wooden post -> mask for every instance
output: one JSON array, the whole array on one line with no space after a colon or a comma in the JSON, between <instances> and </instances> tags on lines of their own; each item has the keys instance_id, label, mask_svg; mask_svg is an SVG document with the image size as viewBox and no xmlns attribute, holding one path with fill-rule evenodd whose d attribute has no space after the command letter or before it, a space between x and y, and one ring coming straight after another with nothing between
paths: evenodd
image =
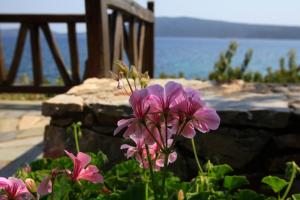
<instances>
[{"instance_id":1,"label":"wooden post","mask_svg":"<svg viewBox=\"0 0 300 200\"><path fill-rule=\"evenodd\" d=\"M154 27L154 23L147 23L146 27L145 42L144 46L145 50L144 52L143 67L143 71L148 71L150 77L153 77L154 73L154 69L155 65L154 66L155 61L154 50ZM147 5L147 8L154 13L154 3L153 1L149 1Z\"/></svg>"},{"instance_id":2,"label":"wooden post","mask_svg":"<svg viewBox=\"0 0 300 200\"><path fill-rule=\"evenodd\" d=\"M28 27L28 25L23 23L22 23L20 27L19 32L17 38L16 46L14 52L13 58L6 78L6 84L8 85L13 84L14 81L18 70L23 52L26 38Z\"/></svg>"},{"instance_id":3,"label":"wooden post","mask_svg":"<svg viewBox=\"0 0 300 200\"><path fill-rule=\"evenodd\" d=\"M108 76L111 67L110 58L110 46L108 18L107 9L107 4L106 0L85 0L86 15L87 37L87 49L88 57L86 69L85 73L84 78L93 77L101 77Z\"/></svg>"},{"instance_id":4,"label":"wooden post","mask_svg":"<svg viewBox=\"0 0 300 200\"><path fill-rule=\"evenodd\" d=\"M72 78L75 84L76 82L76 84L80 83L80 73L79 69L80 69L79 59L77 42L76 31L76 24L73 22L69 22L68 25L68 38L70 55L72 74Z\"/></svg>"},{"instance_id":5,"label":"wooden post","mask_svg":"<svg viewBox=\"0 0 300 200\"><path fill-rule=\"evenodd\" d=\"M138 46L137 42L138 40L137 33L138 35L137 30L136 21L134 17L131 17L129 31L129 56L130 64L136 66L137 68L138 62Z\"/></svg>"},{"instance_id":6,"label":"wooden post","mask_svg":"<svg viewBox=\"0 0 300 200\"><path fill-rule=\"evenodd\" d=\"M31 25L30 28L31 47L32 57L33 70L34 86L39 86L43 83L42 64L41 49L40 44L39 29L38 25Z\"/></svg>"},{"instance_id":7,"label":"wooden post","mask_svg":"<svg viewBox=\"0 0 300 200\"><path fill-rule=\"evenodd\" d=\"M2 83L5 79L5 63L3 49L2 42L1 31L0 33L0 83Z\"/></svg>"}]
</instances>

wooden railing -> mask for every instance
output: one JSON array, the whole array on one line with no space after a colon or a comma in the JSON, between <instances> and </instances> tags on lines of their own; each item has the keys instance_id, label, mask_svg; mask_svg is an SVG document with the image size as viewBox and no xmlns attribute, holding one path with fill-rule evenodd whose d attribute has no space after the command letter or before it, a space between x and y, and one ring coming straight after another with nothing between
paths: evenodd
<instances>
[{"instance_id":1,"label":"wooden railing","mask_svg":"<svg viewBox=\"0 0 300 200\"><path fill-rule=\"evenodd\" d=\"M83 80L90 77L108 77L111 70L115 70L113 63L115 60L124 59L126 54L130 65L134 65L141 71L148 71L151 77L153 76L154 60L154 25L153 2L148 2L148 9L145 9L133 2L126 0L85 0L86 11L85 15L0 15L0 23L20 23L20 26L12 61L9 67L5 68L3 49L0 36L0 92L27 92L50 93L57 93L64 92L72 86L81 83L80 66L76 34L76 23L86 23L87 31L87 58L84 71ZM43 64L40 37L40 31L44 34L46 40L64 84L63 86L47 86L43 85ZM26 36L29 31L30 35L30 41L32 60L33 85L29 86L16 85L15 83L23 52ZM49 27L49 23L63 23L67 24L69 49L71 70L71 74L68 73L66 65L64 62L56 41Z\"/></svg>"}]
</instances>

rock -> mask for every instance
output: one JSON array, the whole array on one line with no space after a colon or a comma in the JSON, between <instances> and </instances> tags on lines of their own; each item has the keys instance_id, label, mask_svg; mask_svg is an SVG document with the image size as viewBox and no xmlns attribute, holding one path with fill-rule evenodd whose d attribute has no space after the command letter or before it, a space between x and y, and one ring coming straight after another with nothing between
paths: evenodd
<instances>
[{"instance_id":1,"label":"rock","mask_svg":"<svg viewBox=\"0 0 300 200\"><path fill-rule=\"evenodd\" d=\"M300 143L299 145L300 138L300 134L287 134L285 135L275 136L273 139L278 148L282 149L285 148L289 148L300 149Z\"/></svg>"},{"instance_id":2,"label":"rock","mask_svg":"<svg viewBox=\"0 0 300 200\"><path fill-rule=\"evenodd\" d=\"M239 169L247 166L247 164L251 162L253 158L259 154L262 150L265 145L272 137L272 133L260 130L245 129L225 128L220 128L219 130L209 133L198 133L195 139L197 146L198 151L206 160L210 160L219 163L226 163L230 165L234 168ZM192 152L192 148L188 139L183 142L181 141L179 145Z\"/></svg>"},{"instance_id":3,"label":"rock","mask_svg":"<svg viewBox=\"0 0 300 200\"><path fill-rule=\"evenodd\" d=\"M120 147L124 142L122 138L104 135L99 134L93 131L86 129L82 129L82 136L79 140L80 151L85 152L97 152L101 150L104 153L109 156L109 160L111 165L112 165L120 161L125 159L123 153L120 149ZM45 141L44 156L47 157L54 158L59 157L64 155L64 151L65 149L69 150L76 151L74 139L72 134L66 133L66 130L63 128L52 126L47 126L45 132Z\"/></svg>"},{"instance_id":4,"label":"rock","mask_svg":"<svg viewBox=\"0 0 300 200\"><path fill-rule=\"evenodd\" d=\"M273 86L271 89L272 92L277 93L283 93L284 94L289 93L289 88L288 87L280 86Z\"/></svg>"},{"instance_id":5,"label":"rock","mask_svg":"<svg viewBox=\"0 0 300 200\"><path fill-rule=\"evenodd\" d=\"M299 94L300 90L300 85L298 84L293 84L295 85L292 84L288 85L288 87L289 91L297 93L295 92L298 92Z\"/></svg>"},{"instance_id":6,"label":"rock","mask_svg":"<svg viewBox=\"0 0 300 200\"><path fill-rule=\"evenodd\" d=\"M300 153L297 154L283 155L277 157L271 158L267 158L267 165L266 165L269 171L275 173L273 172L277 172L284 171L287 162L294 161L298 164L296 165L300 165Z\"/></svg>"},{"instance_id":7,"label":"rock","mask_svg":"<svg viewBox=\"0 0 300 200\"><path fill-rule=\"evenodd\" d=\"M72 95L60 94L62 95L58 95L42 103L42 114L45 116L62 116L66 114L74 113L78 113L83 112L83 110L84 102L82 98L77 96Z\"/></svg>"}]
</instances>

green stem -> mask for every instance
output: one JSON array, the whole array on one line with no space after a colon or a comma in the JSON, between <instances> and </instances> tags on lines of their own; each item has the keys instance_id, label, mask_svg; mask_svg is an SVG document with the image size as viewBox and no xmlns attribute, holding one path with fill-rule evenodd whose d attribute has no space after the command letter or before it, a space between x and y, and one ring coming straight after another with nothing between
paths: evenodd
<instances>
[{"instance_id":1,"label":"green stem","mask_svg":"<svg viewBox=\"0 0 300 200\"><path fill-rule=\"evenodd\" d=\"M202 168L199 160L198 157L195 144L194 139L193 137L191 140L194 156L199 170L200 175L201 174L203 173L203 169Z\"/></svg>"},{"instance_id":2,"label":"green stem","mask_svg":"<svg viewBox=\"0 0 300 200\"><path fill-rule=\"evenodd\" d=\"M167 167L169 154L167 153L165 154L164 163L163 172L162 183L162 187L161 200L163 200L164 195L165 191L165 183L167 172Z\"/></svg>"},{"instance_id":3,"label":"green stem","mask_svg":"<svg viewBox=\"0 0 300 200\"><path fill-rule=\"evenodd\" d=\"M281 200L285 200L290 191L292 185L296 176L297 169L296 168L295 163L293 163L293 165L292 174L288 185L282 198L281 199Z\"/></svg>"},{"instance_id":4,"label":"green stem","mask_svg":"<svg viewBox=\"0 0 300 200\"><path fill-rule=\"evenodd\" d=\"M73 129L73 131L76 147L77 153L81 152L80 151L78 139L78 133L77 128L78 128L76 124Z\"/></svg>"},{"instance_id":5,"label":"green stem","mask_svg":"<svg viewBox=\"0 0 300 200\"><path fill-rule=\"evenodd\" d=\"M145 200L148 200L148 195L149 185L148 180L146 180L145 191Z\"/></svg>"},{"instance_id":6,"label":"green stem","mask_svg":"<svg viewBox=\"0 0 300 200\"><path fill-rule=\"evenodd\" d=\"M125 78L128 84L131 91L131 93L133 93L133 89L128 79L127 75L126 74Z\"/></svg>"},{"instance_id":7,"label":"green stem","mask_svg":"<svg viewBox=\"0 0 300 200\"><path fill-rule=\"evenodd\" d=\"M149 148L148 145L145 145L146 147L147 158L148 160L150 173L152 185L154 193L154 199L157 200L157 195L155 182L154 171L153 173L152 162L150 156Z\"/></svg>"}]
</instances>

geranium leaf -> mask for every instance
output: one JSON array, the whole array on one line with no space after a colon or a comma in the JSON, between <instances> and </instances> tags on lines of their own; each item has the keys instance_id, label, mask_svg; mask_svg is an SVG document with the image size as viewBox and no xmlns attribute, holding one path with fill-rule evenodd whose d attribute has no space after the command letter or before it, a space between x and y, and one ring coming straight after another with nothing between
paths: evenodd
<instances>
[{"instance_id":1,"label":"geranium leaf","mask_svg":"<svg viewBox=\"0 0 300 200\"><path fill-rule=\"evenodd\" d=\"M267 176L262 179L262 183L265 183L266 184L276 193L280 192L283 188L285 188L288 183L287 181L278 177L274 176Z\"/></svg>"}]
</instances>

